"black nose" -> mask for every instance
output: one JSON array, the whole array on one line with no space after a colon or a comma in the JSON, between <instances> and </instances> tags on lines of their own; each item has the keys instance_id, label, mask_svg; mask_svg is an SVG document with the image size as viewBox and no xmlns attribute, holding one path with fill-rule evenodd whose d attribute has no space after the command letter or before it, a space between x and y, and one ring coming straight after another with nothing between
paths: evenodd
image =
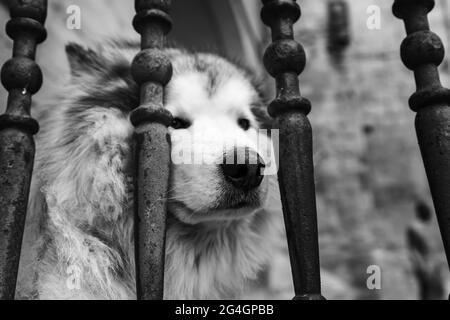
<instances>
[{"instance_id":1,"label":"black nose","mask_svg":"<svg viewBox=\"0 0 450 320\"><path fill-rule=\"evenodd\" d=\"M254 151L253 151L248 148L235 148L224 153L224 160L221 165L222 171L225 177L231 184L237 188L247 191L257 187L262 183L263 175L261 171L265 166L263 159Z\"/></svg>"}]
</instances>

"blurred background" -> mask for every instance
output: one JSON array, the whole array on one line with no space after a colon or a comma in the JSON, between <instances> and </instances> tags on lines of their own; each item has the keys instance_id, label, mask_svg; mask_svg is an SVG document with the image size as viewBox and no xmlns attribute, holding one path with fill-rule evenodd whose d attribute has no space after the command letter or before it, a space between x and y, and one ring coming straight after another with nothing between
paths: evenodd
<instances>
[{"instance_id":1,"label":"blurred background","mask_svg":"<svg viewBox=\"0 0 450 320\"><path fill-rule=\"evenodd\" d=\"M415 90L413 74L404 67L399 57L399 46L405 35L403 23L391 14L392 0L301 0L302 18L295 26L297 40L304 45L307 55L307 67L300 77L301 93L312 101L313 108L309 118L313 126L316 182L322 271L323 295L329 299L403 299L446 298L450 292L449 275L414 129L414 114L408 107L408 98ZM246 64L265 84L269 97L273 95L274 82L265 72L261 60L264 49L270 40L269 30L260 22L259 14L261 5L259 0L173 0L172 18L175 23L168 42L193 50L217 52ZM72 40L88 46L108 37L138 38L130 23L135 13L133 1L113 0L50 0L47 22L48 38L38 49L37 59L44 73L44 85L34 99L36 106L53 94L53 87L69 75L63 45ZM242 297L258 299L291 299L294 295L284 234L280 232L277 250L273 254L272 261ZM446 0L436 0L436 7L429 16L432 28L450 48L450 6ZM0 63L5 61L11 56L12 42L0 28ZM369 265L380 269L381 287L370 290L367 285ZM73 4L80 9L80 28L68 28L67 23L73 13ZM440 69L442 82L449 87L450 64L448 54ZM9 18L6 1L0 0L0 21L3 26ZM0 113L5 110L7 96L6 91L0 87Z\"/></svg>"}]
</instances>

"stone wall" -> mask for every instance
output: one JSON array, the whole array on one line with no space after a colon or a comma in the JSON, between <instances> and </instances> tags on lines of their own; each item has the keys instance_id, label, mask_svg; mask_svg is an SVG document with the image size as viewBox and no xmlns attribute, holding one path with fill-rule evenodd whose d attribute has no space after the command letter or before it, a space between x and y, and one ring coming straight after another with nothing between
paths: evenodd
<instances>
[{"instance_id":1,"label":"stone wall","mask_svg":"<svg viewBox=\"0 0 450 320\"><path fill-rule=\"evenodd\" d=\"M298 37L306 46L308 57L307 68L300 78L304 95L311 99L313 106L311 117L315 134L316 174L319 209L320 238L322 267L327 270L332 270L354 287L356 296L364 298L417 298L416 291L405 248L405 229L412 221L414 204L419 199L431 204L429 192L414 129L414 114L409 108L407 102L409 97L415 90L413 74L404 67L399 57L399 46L405 35L403 23L391 14L392 1L378 0L349 0L352 42L344 55L342 67L338 69L332 65L326 46L326 1L304 0L302 5L303 17L297 28ZM368 291L366 287L366 268L370 263L381 266L383 284L381 291ZM437 6L430 16L431 28L442 37L447 47L449 29L444 28L442 1L437 1ZM367 8L371 5L377 5L381 10L381 29L371 31L367 26ZM434 220L430 237L444 269L448 273L443 259L443 250L439 237L437 224ZM443 83L449 85L448 55L441 69Z\"/></svg>"}]
</instances>

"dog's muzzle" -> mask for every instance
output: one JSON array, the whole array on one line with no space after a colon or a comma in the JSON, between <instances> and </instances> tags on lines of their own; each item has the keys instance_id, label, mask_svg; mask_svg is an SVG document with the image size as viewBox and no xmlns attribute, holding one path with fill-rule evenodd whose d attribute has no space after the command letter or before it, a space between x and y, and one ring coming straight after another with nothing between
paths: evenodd
<instances>
[{"instance_id":1,"label":"dog's muzzle","mask_svg":"<svg viewBox=\"0 0 450 320\"><path fill-rule=\"evenodd\" d=\"M226 180L231 183L234 187L244 191L249 191L259 186L263 179L263 175L262 170L265 166L263 159L259 155L258 153L248 148L239 147L241 148L236 147L232 149L224 152L224 162L220 165Z\"/></svg>"}]
</instances>

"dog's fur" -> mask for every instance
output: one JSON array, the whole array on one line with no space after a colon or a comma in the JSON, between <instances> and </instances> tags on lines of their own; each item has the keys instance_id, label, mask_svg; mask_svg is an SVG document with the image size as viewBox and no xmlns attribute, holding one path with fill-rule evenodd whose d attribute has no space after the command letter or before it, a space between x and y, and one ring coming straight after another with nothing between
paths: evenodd
<instances>
[{"instance_id":1,"label":"dog's fur","mask_svg":"<svg viewBox=\"0 0 450 320\"><path fill-rule=\"evenodd\" d=\"M135 267L134 262L132 184L132 140L133 128L129 120L129 111L138 106L139 89L132 79L129 70L130 62L138 50L135 46L124 42L115 42L93 52L73 43L66 47L73 79L59 99L48 105L39 117L41 131L37 138L37 153L32 185L26 231L26 238L34 242L33 249L23 248L23 260L32 262L21 264L17 296L22 298L55 299L135 299ZM261 186L248 194L241 193L228 185L215 165L196 165L172 164L168 208L169 213L166 243L165 298L209 299L236 296L246 279L253 278L266 260L270 249L271 213L263 209L269 187L266 177ZM187 131L194 137L193 152L203 152L205 157L212 159L223 157L214 147L234 144L256 149L256 130L266 116L261 98L246 72L224 59L212 54L193 54L169 48L167 52L172 62L174 73L165 95L165 106L177 117L185 118L192 122L191 127L179 130L169 129L174 151L179 145L178 135ZM251 127L247 132L238 126L237 121L240 117L250 119ZM79 287L68 286L73 270L78 270Z\"/></svg>"}]
</instances>

